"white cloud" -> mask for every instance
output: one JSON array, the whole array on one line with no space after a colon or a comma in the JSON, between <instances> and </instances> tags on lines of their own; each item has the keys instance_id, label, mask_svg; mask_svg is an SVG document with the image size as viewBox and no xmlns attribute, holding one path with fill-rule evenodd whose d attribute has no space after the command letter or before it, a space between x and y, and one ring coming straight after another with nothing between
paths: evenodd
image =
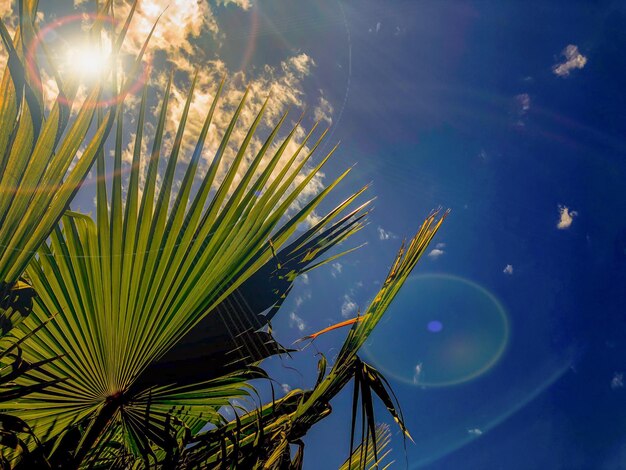
<instances>
[{"instance_id":1,"label":"white cloud","mask_svg":"<svg viewBox=\"0 0 626 470\"><path fill-rule=\"evenodd\" d=\"M440 242L436 244L435 248L438 249L442 249L446 247L446 243Z\"/></svg>"},{"instance_id":2,"label":"white cloud","mask_svg":"<svg viewBox=\"0 0 626 470\"><path fill-rule=\"evenodd\" d=\"M624 374L621 372L615 372L613 377L611 381L611 388L613 389L617 389L624 388Z\"/></svg>"},{"instance_id":3,"label":"white cloud","mask_svg":"<svg viewBox=\"0 0 626 470\"><path fill-rule=\"evenodd\" d=\"M568 228L572 225L574 217L575 217L579 214L575 211L570 211L568 207L563 205L559 205L559 219L557 223L557 229L563 230Z\"/></svg>"},{"instance_id":4,"label":"white cloud","mask_svg":"<svg viewBox=\"0 0 626 470\"><path fill-rule=\"evenodd\" d=\"M299 276L303 284L308 285L310 281L307 273L304 273Z\"/></svg>"},{"instance_id":5,"label":"white cloud","mask_svg":"<svg viewBox=\"0 0 626 470\"><path fill-rule=\"evenodd\" d=\"M342 273L343 266L342 264L338 262L334 262L331 266L331 274L333 278L335 278L340 274Z\"/></svg>"},{"instance_id":6,"label":"white cloud","mask_svg":"<svg viewBox=\"0 0 626 470\"><path fill-rule=\"evenodd\" d=\"M280 385L283 392L284 393L286 394L292 390L291 386L288 384L284 383Z\"/></svg>"},{"instance_id":7,"label":"white cloud","mask_svg":"<svg viewBox=\"0 0 626 470\"><path fill-rule=\"evenodd\" d=\"M502 272L508 275L512 275L514 271L513 265L509 264L507 264Z\"/></svg>"},{"instance_id":8,"label":"white cloud","mask_svg":"<svg viewBox=\"0 0 626 470\"><path fill-rule=\"evenodd\" d=\"M396 235L391 232L386 230L379 226L378 225L377 230L378 236L380 240L386 240L393 239L397 238Z\"/></svg>"},{"instance_id":9,"label":"white cloud","mask_svg":"<svg viewBox=\"0 0 626 470\"><path fill-rule=\"evenodd\" d=\"M162 14L150 43L150 50L158 49L169 52L170 59L179 65L185 63L176 59L184 53L191 54L195 51L190 39L199 37L205 30L217 36L219 29L207 0L143 0L138 2L138 6L129 29L125 43L125 47L129 48L132 52L136 52L140 49L158 18ZM127 17L131 7L126 1L117 0L116 5L116 15L122 18Z\"/></svg>"},{"instance_id":10,"label":"white cloud","mask_svg":"<svg viewBox=\"0 0 626 470\"><path fill-rule=\"evenodd\" d=\"M374 28L370 28L369 31L369 33L375 32L374 33L378 34L380 30L382 25L381 22L377 22Z\"/></svg>"},{"instance_id":11,"label":"white cloud","mask_svg":"<svg viewBox=\"0 0 626 470\"><path fill-rule=\"evenodd\" d=\"M218 5L223 5L225 6L231 4L235 5L239 7L244 10L249 10L252 6L252 2L249 0L217 0L216 3Z\"/></svg>"},{"instance_id":12,"label":"white cloud","mask_svg":"<svg viewBox=\"0 0 626 470\"><path fill-rule=\"evenodd\" d=\"M0 0L0 17L2 20L10 35L10 36L14 36L15 28L17 21L17 16L13 9L14 0ZM8 58L8 54L3 45L0 49L0 68L3 70L6 65Z\"/></svg>"},{"instance_id":13,"label":"white cloud","mask_svg":"<svg viewBox=\"0 0 626 470\"><path fill-rule=\"evenodd\" d=\"M296 307L299 307L312 298L312 293L309 291L305 291L302 295L298 295L295 299L295 303Z\"/></svg>"},{"instance_id":14,"label":"white cloud","mask_svg":"<svg viewBox=\"0 0 626 470\"><path fill-rule=\"evenodd\" d=\"M302 318L298 316L295 312L291 312L289 316L289 324L291 328L296 327L300 332L304 331L307 325L306 324Z\"/></svg>"},{"instance_id":15,"label":"white cloud","mask_svg":"<svg viewBox=\"0 0 626 470\"><path fill-rule=\"evenodd\" d=\"M437 248L435 248L428 253L428 257L432 258L433 259L437 259L442 256L445 252L444 250Z\"/></svg>"},{"instance_id":16,"label":"white cloud","mask_svg":"<svg viewBox=\"0 0 626 470\"><path fill-rule=\"evenodd\" d=\"M531 101L529 94L525 93L523 93L515 96L516 101L519 107L519 114L523 114L527 113L530 109Z\"/></svg>"},{"instance_id":17,"label":"white cloud","mask_svg":"<svg viewBox=\"0 0 626 470\"><path fill-rule=\"evenodd\" d=\"M341 308L341 314L345 319L352 316L358 311L358 307L355 301L348 295L344 295L343 302Z\"/></svg>"},{"instance_id":18,"label":"white cloud","mask_svg":"<svg viewBox=\"0 0 626 470\"><path fill-rule=\"evenodd\" d=\"M468 429L468 434L472 435L473 436L479 436L483 434L483 431L479 428L471 428L473 429Z\"/></svg>"},{"instance_id":19,"label":"white cloud","mask_svg":"<svg viewBox=\"0 0 626 470\"><path fill-rule=\"evenodd\" d=\"M260 129L250 142L243 162L231 188L239 182L247 170L252 158L262 146L266 130L275 124L283 113L290 107L304 107L305 95L301 84L314 65L314 61L304 54L298 54L284 60L278 67L266 66L257 74L253 76L241 72L231 73L221 60L204 61L198 73L198 82L190 108L183 140L181 160L188 162L205 120L207 112L214 98L216 87L222 76L227 76L226 83L207 136L207 141L200 161L198 173L201 177L207 170L216 152L222 136L230 121L232 113L239 103L248 84L251 91L232 134L229 145L221 162L216 177L215 186L219 185L224 178L238 150L266 97L271 94ZM172 92L166 126L166 135L163 154L168 155L189 90L183 83L173 83ZM323 189L324 172L318 172L306 187L291 208L291 213L303 206L304 202ZM299 127L294 134L275 170L274 175L279 173L298 148L306 133L306 129ZM261 172L281 142L280 140L270 148L259 168ZM307 163L301 174L297 175L291 189L302 182L311 169ZM296 158L296 165L309 153L311 147L305 146ZM126 149L125 158L127 162L132 156L132 145ZM313 223L317 215L313 213L308 222ZM143 151L145 161L149 154ZM267 184L273 181L273 175Z\"/></svg>"},{"instance_id":20,"label":"white cloud","mask_svg":"<svg viewBox=\"0 0 626 470\"><path fill-rule=\"evenodd\" d=\"M528 93L522 93L514 96L515 104L514 116L516 120L515 125L523 128L526 124L526 118L531 106L531 99Z\"/></svg>"},{"instance_id":21,"label":"white cloud","mask_svg":"<svg viewBox=\"0 0 626 470\"><path fill-rule=\"evenodd\" d=\"M318 98L318 103L313 112L313 117L315 121L326 122L329 127L332 123L332 116L334 109L331 103L322 95Z\"/></svg>"},{"instance_id":22,"label":"white cloud","mask_svg":"<svg viewBox=\"0 0 626 470\"><path fill-rule=\"evenodd\" d=\"M576 45L570 44L561 53L566 59L560 63L553 65L552 70L554 74L561 77L568 76L573 69L583 69L587 62L587 58L580 53Z\"/></svg>"},{"instance_id":23,"label":"white cloud","mask_svg":"<svg viewBox=\"0 0 626 470\"><path fill-rule=\"evenodd\" d=\"M271 96L259 132L252 139L231 189L241 180L253 157L262 146L266 131L273 126L287 109L303 108L307 101L303 83L315 67L315 61L303 52L284 57L277 65L258 66L252 72L232 71L218 56L207 56L207 52L197 45L197 38L212 37L218 44L224 40L229 32L220 30L213 11L215 4L205 0L141 0L130 27L124 49L132 53L140 48L159 15L163 12L149 46L149 52L162 51L175 66L176 78L173 84L168 112L163 150L165 157L169 153L189 91L188 84L193 73L198 69L198 84L194 93L185 130L180 158L183 162L189 159L215 94L217 84L224 77L225 83L199 164L198 176L202 177L211 163L224 132L248 85L250 92L217 173L215 187L220 184L229 168L239 147L267 96ZM305 202L324 188L324 172L316 174L289 210L288 215L302 207ZM307 132L306 128L300 127L287 147L273 175L278 174L297 149ZM333 106L322 95L313 114L330 123ZM126 0L115 0L116 16L125 17L131 8ZM168 75L162 70L155 68L152 81L163 89ZM251 0L218 0L217 4L232 4L244 9L251 8ZM292 184L291 190L303 181L312 168L307 164ZM261 172L281 141L270 148L259 168ZM296 166L310 152L310 146L305 146L296 159ZM132 158L132 144L124 152L124 161L129 162ZM305 222L311 224L318 220L317 213L312 213ZM146 168L145 162L149 157L145 150L142 154L141 168ZM155 115L160 108L150 103L150 108ZM150 132L146 132L142 149L150 138ZM75 5L90 3L83 0L74 0ZM129 119L137 114L129 106Z\"/></svg>"},{"instance_id":24,"label":"white cloud","mask_svg":"<svg viewBox=\"0 0 626 470\"><path fill-rule=\"evenodd\" d=\"M6 20L6 17L10 17L13 13L13 0L0 0L0 18L4 19L2 21Z\"/></svg>"},{"instance_id":25,"label":"white cloud","mask_svg":"<svg viewBox=\"0 0 626 470\"><path fill-rule=\"evenodd\" d=\"M314 64L313 60L305 54L299 54L286 59L277 67L265 66L261 73L253 77L240 72L230 75L224 63L219 60L207 63L199 72L201 86L197 89L190 111L186 135L193 137L198 135L203 124L206 112L214 96L214 85L224 75L230 76L221 97L221 102L209 132L207 148L203 155L203 170L206 170L216 151L221 134L228 125L232 112L238 104L243 95L246 82L250 89L248 101L243 110L231 138L231 143L218 172L217 183L221 182L249 128L252 124L267 95L271 93L271 98L266 109L264 122L265 126L273 126L289 106L304 107L305 97L302 85L303 80L309 75ZM184 106L187 90L175 87L172 94L174 101L168 119L168 130L172 136ZM281 170L290 157L294 154L305 135L305 129L299 127L294 138L285 149L284 157L277 166L275 174ZM323 173L318 173L304 191L295 208L301 207L302 202L323 188ZM248 157L235 180L235 184L240 180L247 168L251 158L261 148L263 141L256 135L249 144ZM305 168L304 172L296 178L294 185L298 184L305 178L309 168ZM307 146L300 153L296 163L302 160L311 149ZM187 155L195 143L192 139L186 139ZM269 156L278 146L274 146L268 153L265 162L269 161Z\"/></svg>"},{"instance_id":26,"label":"white cloud","mask_svg":"<svg viewBox=\"0 0 626 470\"><path fill-rule=\"evenodd\" d=\"M417 384L419 383L419 379L422 372L422 363L417 363L419 364L416 364L413 377L413 384Z\"/></svg>"}]
</instances>

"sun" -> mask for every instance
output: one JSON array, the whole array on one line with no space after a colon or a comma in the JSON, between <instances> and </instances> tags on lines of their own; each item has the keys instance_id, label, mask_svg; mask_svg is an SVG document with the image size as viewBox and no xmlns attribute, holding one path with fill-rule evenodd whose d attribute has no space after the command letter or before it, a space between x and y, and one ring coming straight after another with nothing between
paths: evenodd
<instances>
[{"instance_id":1,"label":"sun","mask_svg":"<svg viewBox=\"0 0 626 470\"><path fill-rule=\"evenodd\" d=\"M79 45L68 48L66 52L65 63L65 67L68 72L86 82L93 82L105 77L110 69L111 62L110 54L105 51L102 47L86 44L84 45Z\"/></svg>"}]
</instances>

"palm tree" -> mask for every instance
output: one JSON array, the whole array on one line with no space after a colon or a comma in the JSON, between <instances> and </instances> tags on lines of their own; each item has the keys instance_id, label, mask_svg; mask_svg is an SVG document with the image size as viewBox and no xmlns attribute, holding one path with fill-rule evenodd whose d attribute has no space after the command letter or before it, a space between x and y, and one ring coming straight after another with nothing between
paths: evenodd
<instances>
[{"instance_id":1,"label":"palm tree","mask_svg":"<svg viewBox=\"0 0 626 470\"><path fill-rule=\"evenodd\" d=\"M188 164L180 163L184 133L197 79L193 79L160 183L158 178L173 76L169 78L161 101L150 155L141 154L150 87L144 86L138 112L132 164L127 184L122 177L122 150L125 144L123 103L97 113L86 103L75 119L82 124L60 136L59 126L48 129L55 117L62 124L63 101L58 99L40 133L52 169L40 168L29 179L31 164L24 164L27 196L10 203L4 217L10 221L14 203L25 209L30 226L17 224L20 233L34 235L14 240L0 228L0 234L17 248L1 258L0 268L9 287L24 273L37 295L32 300L32 311L14 331L24 361L37 367L14 378L16 384L32 392L3 405L32 429L33 438L24 438L30 455L18 462L26 468L34 463L58 467L142 465L185 468L258 465L267 468L301 467L302 451L292 459L289 444L299 444L309 428L330 412L330 400L353 379L355 384L354 411L361 402L365 440L347 467L377 463L382 433L376 431L371 397L378 395L406 434L400 411L383 377L356 355L424 251L444 219L433 212L407 246L402 247L382 289L364 315L354 322L341 351L328 375L322 358L317 386L308 391L299 390L228 422L218 410L252 391L251 379L267 377L258 364L267 357L287 352L265 328L280 309L297 276L345 253L321 259L326 253L362 228L369 203L356 204L366 187L354 193L298 236L297 228L350 172L345 171L293 214L288 211L336 149L307 170L326 133L315 139L316 125L292 153L287 153L299 123L289 129L285 138L277 139L288 115L284 114L246 167L245 160L268 103L258 113L222 179L217 177L249 92L245 93L228 125L209 168L197 187L198 168L223 85L219 84ZM65 209L94 160L97 168L96 218ZM26 44L35 34L36 1L20 2L21 31L14 44ZM97 129L74 169L63 178L95 115ZM109 80L110 92L124 96L128 85ZM105 156L104 145L112 129L113 161ZM36 145L20 157L34 161L42 150ZM15 52L12 70L24 70L24 57ZM118 51L130 21L128 17L115 43ZM149 158L144 183L140 185L142 159ZM86 102L94 103L102 87L97 84ZM180 171L185 173L177 192L174 183ZM110 188L106 183L107 166L113 168ZM59 82L62 94L76 87ZM138 69L146 44L130 74ZM101 11L111 10L110 0ZM68 161L57 162L66 152ZM93 28L103 27L97 19Z\"/></svg>"}]
</instances>

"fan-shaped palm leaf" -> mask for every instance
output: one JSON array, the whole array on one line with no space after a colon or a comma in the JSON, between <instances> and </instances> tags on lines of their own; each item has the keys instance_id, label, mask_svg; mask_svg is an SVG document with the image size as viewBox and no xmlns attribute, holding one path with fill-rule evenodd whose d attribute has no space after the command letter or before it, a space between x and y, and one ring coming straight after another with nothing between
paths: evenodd
<instances>
[{"instance_id":1,"label":"fan-shaped palm leaf","mask_svg":"<svg viewBox=\"0 0 626 470\"><path fill-rule=\"evenodd\" d=\"M221 86L210 109L180 187L170 208L170 202L187 116L195 85L193 81L159 191L157 178L171 87L171 77L164 93L142 193L139 184L142 134L147 103L147 88L142 97L133 162L124 205L122 199L122 113L117 113L118 124L110 199L105 181L105 152L99 152L96 220L77 213L67 213L27 271L40 297L25 327L33 328L55 311L63 313L46 331L26 343L24 355L33 360L62 355L45 370L67 380L16 404L20 416L32 422L35 432L50 439L69 426L81 422L85 430L74 456L77 464L112 423L121 423L138 448L149 448L173 408L189 406L188 414L219 424L217 409L239 394L250 374L230 375L202 382L179 380L177 385L164 382L148 390L140 379L150 365L168 351L200 321L260 269L268 265L297 228L349 171L345 171L279 228L289 208L328 159L326 155L298 184L294 183L320 143L322 135L307 154L302 155L313 129L293 155L283 155L294 134L293 129L265 166L261 166L287 115L282 117L248 167L243 167L244 157L266 109L264 104L239 148L223 180L217 185L216 175L247 97L247 92L233 116L210 167L194 195L192 187ZM341 241L353 228L337 236L330 233L321 240ZM153 417L149 429L140 417L148 413ZM303 246L315 233L308 233L298 244ZM287 164L277 172L278 162L287 156ZM237 184L233 183L238 173L243 175ZM326 246L316 242L315 248L322 249Z\"/></svg>"}]
</instances>

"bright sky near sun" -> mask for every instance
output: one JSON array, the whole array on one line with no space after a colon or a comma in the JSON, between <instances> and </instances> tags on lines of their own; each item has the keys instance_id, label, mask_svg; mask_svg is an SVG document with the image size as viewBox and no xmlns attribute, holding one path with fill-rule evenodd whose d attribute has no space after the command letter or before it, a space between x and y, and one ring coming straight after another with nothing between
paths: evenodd
<instances>
[{"instance_id":1,"label":"bright sky near sun","mask_svg":"<svg viewBox=\"0 0 626 470\"><path fill-rule=\"evenodd\" d=\"M289 347L296 339L357 315L375 295L403 238L412 234L432 208L450 207L453 211L389 314L394 328L373 336L363 356L387 375L399 398L415 444L407 443L408 468L621 469L626 459L626 391L622 377L626 371L626 192L626 92L626 5L617 1L504 2L492 0L308 0L142 0L128 33L125 51L136 54L157 18L161 16L149 49L150 85L162 88L173 69L173 105L168 114L166 148L171 145L193 72L198 71L198 88L191 107L185 148L188 153L222 77L227 79L224 93L200 168L205 172L232 111L248 85L252 94L233 139L240 140L269 93L267 125L289 109L293 122L307 109L298 141L318 122L331 128L320 155L341 140L340 148L323 172L331 177L358 163L332 203L373 180L370 196L378 197L368 226L346 244L367 246L301 277L272 326L280 342ZM87 38L81 27L84 13L92 12L93 1L40 2L43 26L62 22L69 41L53 28L43 39L62 59L62 72L78 76L85 83L110 70L108 38ZM333 403L334 414L306 437L305 469L337 468L349 450L349 392ZM278 381L277 393L311 385L316 376L317 350L332 360L346 331L337 329L322 336L295 359L270 360L266 368ZM93 174L71 207L87 213L93 210ZM132 152L132 119L139 101L133 94L128 101L126 165ZM403 467L405 458L401 437L394 433L392 458ZM0 16L14 26L14 2L0 0ZM314 178L299 204L326 186L324 176ZM49 70L41 82L50 100L57 95ZM127 2L115 1L115 12L122 19L130 10ZM230 152L220 170L220 178L234 155ZM260 137L253 138L252 151L263 145ZM380 406L379 419L390 420ZM150 108L157 113L157 95Z\"/></svg>"}]
</instances>

